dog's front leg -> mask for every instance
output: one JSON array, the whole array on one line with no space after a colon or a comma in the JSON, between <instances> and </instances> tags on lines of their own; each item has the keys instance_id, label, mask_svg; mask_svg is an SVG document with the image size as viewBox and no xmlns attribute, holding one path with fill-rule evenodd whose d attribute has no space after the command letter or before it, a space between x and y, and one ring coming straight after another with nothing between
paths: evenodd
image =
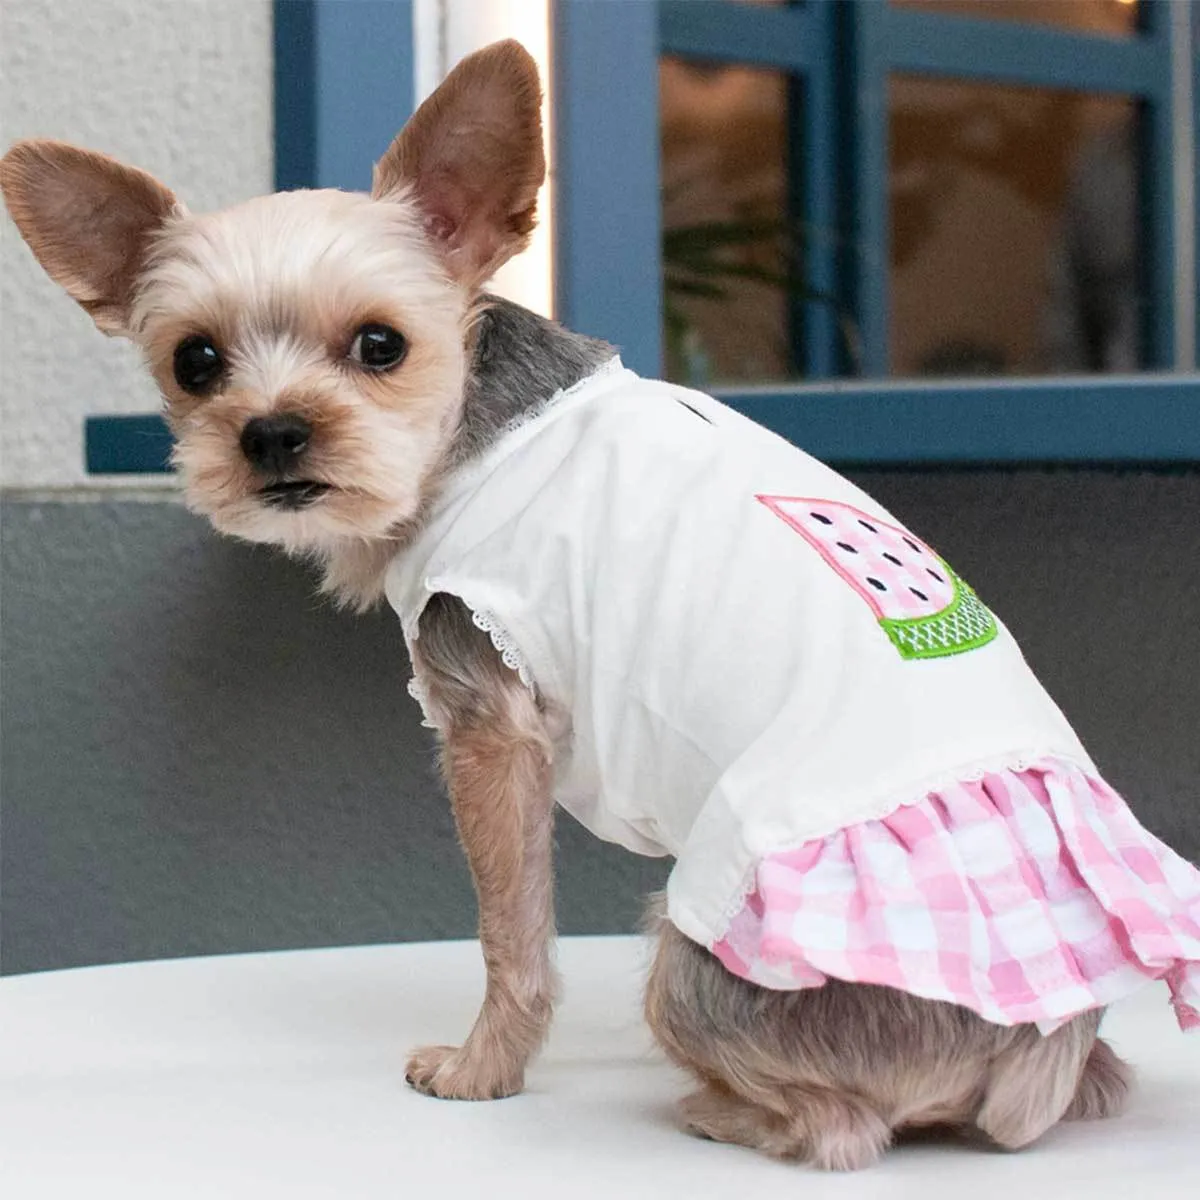
<instances>
[{"instance_id":1,"label":"dog's front leg","mask_svg":"<svg viewBox=\"0 0 1200 1200\"><path fill-rule=\"evenodd\" d=\"M489 1100L521 1091L526 1064L542 1043L551 1019L556 983L551 957L553 936L551 745L536 698L500 659L487 636L474 626L469 610L453 597L438 594L426 605L415 650L418 668L443 737L443 762L458 830L472 871L479 903L479 929L487 975L485 998L471 1033L462 1047L424 1047L413 1053L405 1077L417 1090L443 1098Z\"/></svg>"}]
</instances>

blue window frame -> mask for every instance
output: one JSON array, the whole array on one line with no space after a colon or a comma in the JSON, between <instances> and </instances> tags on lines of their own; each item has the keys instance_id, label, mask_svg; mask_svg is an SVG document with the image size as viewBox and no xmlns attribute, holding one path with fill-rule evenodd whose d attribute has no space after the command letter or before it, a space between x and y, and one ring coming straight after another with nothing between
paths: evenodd
<instances>
[{"instance_id":1,"label":"blue window frame","mask_svg":"<svg viewBox=\"0 0 1200 1200\"><path fill-rule=\"evenodd\" d=\"M1194 329L1193 352L1200 367L1200 183L1196 182L1200 170L1200 102L1200 4L1193 3L1190 8L1192 72L1191 91L1193 110L1192 135L1190 141L1192 160L1185 177L1190 178L1191 200L1193 209L1192 270L1192 281L1194 309Z\"/></svg>"},{"instance_id":2,"label":"blue window frame","mask_svg":"<svg viewBox=\"0 0 1200 1200\"><path fill-rule=\"evenodd\" d=\"M371 181L371 169L414 109L413 0L274 0L275 187L278 191L317 186L367 191Z\"/></svg>"},{"instance_id":3,"label":"blue window frame","mask_svg":"<svg viewBox=\"0 0 1200 1200\"><path fill-rule=\"evenodd\" d=\"M657 126L643 116L657 107L659 54L785 69L803 90L801 146L804 172L801 219L816 228L835 228L837 210L849 208L853 254L840 258L835 239L815 240L805 265L809 292L845 296L862 334L864 374L881 377L886 367L888 226L886 84L891 72L1102 92L1133 97L1142 110L1148 307L1158 318L1145 329L1145 359L1154 372L1176 368L1172 152L1176 99L1172 94L1170 12L1163 0L1143 0L1139 34L1121 39L896 7L882 0L815 0L787 5L738 4L727 0L558 0L556 45L559 125L560 201L566 214L559 256L559 313L566 323L615 341L632 367L654 374L662 369ZM1200 375L1178 372L1129 377L946 383L830 383L717 390L723 399L828 460L840 462L1200 462ZM803 326L807 374L827 379L838 372L837 336L830 310L813 306Z\"/></svg>"},{"instance_id":4,"label":"blue window frame","mask_svg":"<svg viewBox=\"0 0 1200 1200\"><path fill-rule=\"evenodd\" d=\"M662 354L657 105L659 53L786 68L802 88L803 220L829 228L843 199L852 205L857 242L868 251L839 262L835 244L815 245L805 265L812 290L850 295L861 329L868 372L881 372L886 342L887 281L870 263L887 262L885 83L892 70L1113 92L1141 99L1146 116L1151 295L1158 314L1172 311L1171 54L1165 3L1145 0L1146 26L1137 37L1115 39L891 7L882 1L815 0L786 6L737 4L724 0L557 0L555 45L558 172L558 312L564 323L619 344L626 362L646 374L659 374ZM999 382L869 383L842 380L796 386L721 389L722 398L821 457L836 463L1200 462L1200 374ZM371 164L412 109L412 0L275 0L276 186L367 187ZM90 473L165 472L171 440L159 417L139 416L89 418L85 433ZM829 379L839 368L836 330L830 312L814 307L803 324L806 366L812 377ZM847 99L830 54L837 22L853 63L854 136L838 132ZM1147 358L1156 369L1173 366L1175 349L1171 320L1159 320L1149 332ZM1200 4L1192 7L1193 45L1200 48ZM1192 99L1200 113L1200 59Z\"/></svg>"}]
</instances>

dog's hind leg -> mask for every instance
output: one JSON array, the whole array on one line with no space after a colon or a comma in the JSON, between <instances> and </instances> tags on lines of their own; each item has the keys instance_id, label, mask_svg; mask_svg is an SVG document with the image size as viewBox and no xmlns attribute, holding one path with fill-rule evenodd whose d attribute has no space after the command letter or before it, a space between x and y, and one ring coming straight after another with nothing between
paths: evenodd
<instances>
[{"instance_id":1,"label":"dog's hind leg","mask_svg":"<svg viewBox=\"0 0 1200 1200\"><path fill-rule=\"evenodd\" d=\"M703 1137L750 1146L776 1157L803 1159L825 1169L853 1169L873 1163L892 1141L890 1124L866 1095L844 1086L827 1065L830 1033L835 1041L854 1036L852 1029L816 1029L811 1048L806 1040L803 1011L808 995L767 991L729 974L712 955L663 921L646 995L646 1016L654 1034L672 1060L699 1078L704 1086L681 1103L685 1127Z\"/></svg>"},{"instance_id":2,"label":"dog's hind leg","mask_svg":"<svg viewBox=\"0 0 1200 1200\"><path fill-rule=\"evenodd\" d=\"M1116 1116L1124 1109L1132 1087L1133 1071L1103 1039L1097 1038L1092 1047L1080 1078L1078 1088L1064 1116L1065 1120L1092 1120Z\"/></svg>"},{"instance_id":3,"label":"dog's hind leg","mask_svg":"<svg viewBox=\"0 0 1200 1200\"><path fill-rule=\"evenodd\" d=\"M718 1081L711 1081L680 1101L679 1109L685 1128L696 1135L710 1140L741 1145L761 1150L775 1157L790 1157L797 1151L797 1142L784 1116L748 1101Z\"/></svg>"},{"instance_id":4,"label":"dog's hind leg","mask_svg":"<svg viewBox=\"0 0 1200 1200\"><path fill-rule=\"evenodd\" d=\"M646 1017L657 1039L672 1060L705 1085L682 1104L685 1125L702 1136L752 1146L778 1157L801 1158L826 1169L850 1169L871 1164L898 1135L926 1128L964 1131L976 1127L1001 1147L1015 1149L1034 1141L1064 1116L1104 1115L1115 1110L1127 1086L1127 1071L1107 1046L1095 1039L1100 1012L1081 1014L1047 1037L1032 1025L1000 1026L959 1005L916 997L891 988L829 979L824 986L787 992L763 988L728 972L707 949L690 941L656 911L658 945L646 992Z\"/></svg>"},{"instance_id":5,"label":"dog's hind leg","mask_svg":"<svg viewBox=\"0 0 1200 1200\"><path fill-rule=\"evenodd\" d=\"M681 1101L680 1110L686 1129L702 1137L755 1148L774 1157L804 1159L825 1170L851 1170L871 1165L888 1146L892 1135L887 1123L862 1099L826 1088L767 1088L762 1098L771 1100L773 1107L744 1098L723 1085L711 1082Z\"/></svg>"},{"instance_id":6,"label":"dog's hind leg","mask_svg":"<svg viewBox=\"0 0 1200 1200\"><path fill-rule=\"evenodd\" d=\"M1093 1011L1078 1016L1047 1036L1041 1036L1034 1027L1023 1026L1014 1040L993 1062L983 1100L975 1119L975 1125L1000 1146L1013 1150L1029 1145L1069 1113L1083 1086L1084 1103L1092 1103L1094 1078L1082 1083L1095 1046L1101 1012Z\"/></svg>"}]
</instances>

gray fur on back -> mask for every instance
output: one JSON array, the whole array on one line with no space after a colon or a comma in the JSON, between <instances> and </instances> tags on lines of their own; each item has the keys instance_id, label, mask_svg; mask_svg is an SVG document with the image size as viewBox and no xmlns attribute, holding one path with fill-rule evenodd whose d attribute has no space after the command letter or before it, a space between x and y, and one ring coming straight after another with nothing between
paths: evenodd
<instances>
[{"instance_id":1,"label":"gray fur on back","mask_svg":"<svg viewBox=\"0 0 1200 1200\"><path fill-rule=\"evenodd\" d=\"M587 377L616 353L608 343L573 332L514 303L485 294L473 332L473 354L471 368L465 387L462 419L448 457L448 465L456 466L484 451L524 412L537 408L556 393Z\"/></svg>"}]
</instances>

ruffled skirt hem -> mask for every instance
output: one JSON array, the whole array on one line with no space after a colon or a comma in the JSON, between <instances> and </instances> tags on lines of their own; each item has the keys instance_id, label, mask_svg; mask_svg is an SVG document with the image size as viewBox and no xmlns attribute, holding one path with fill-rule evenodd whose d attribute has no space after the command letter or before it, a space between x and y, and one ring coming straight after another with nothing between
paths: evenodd
<instances>
[{"instance_id":1,"label":"ruffled skirt hem","mask_svg":"<svg viewBox=\"0 0 1200 1200\"><path fill-rule=\"evenodd\" d=\"M1160 978L1167 983L1180 1027L1200 1029L1200 872L1144 829L1109 785L1064 761L1048 760L1024 770L1003 771L938 791L881 819L856 825L759 861L744 905L711 949L729 971L767 988L791 990L823 985L828 977L888 986L925 998L961 1004L997 1024L1035 1023L1047 1033L1081 1012L1109 1004Z\"/></svg>"}]
</instances>

